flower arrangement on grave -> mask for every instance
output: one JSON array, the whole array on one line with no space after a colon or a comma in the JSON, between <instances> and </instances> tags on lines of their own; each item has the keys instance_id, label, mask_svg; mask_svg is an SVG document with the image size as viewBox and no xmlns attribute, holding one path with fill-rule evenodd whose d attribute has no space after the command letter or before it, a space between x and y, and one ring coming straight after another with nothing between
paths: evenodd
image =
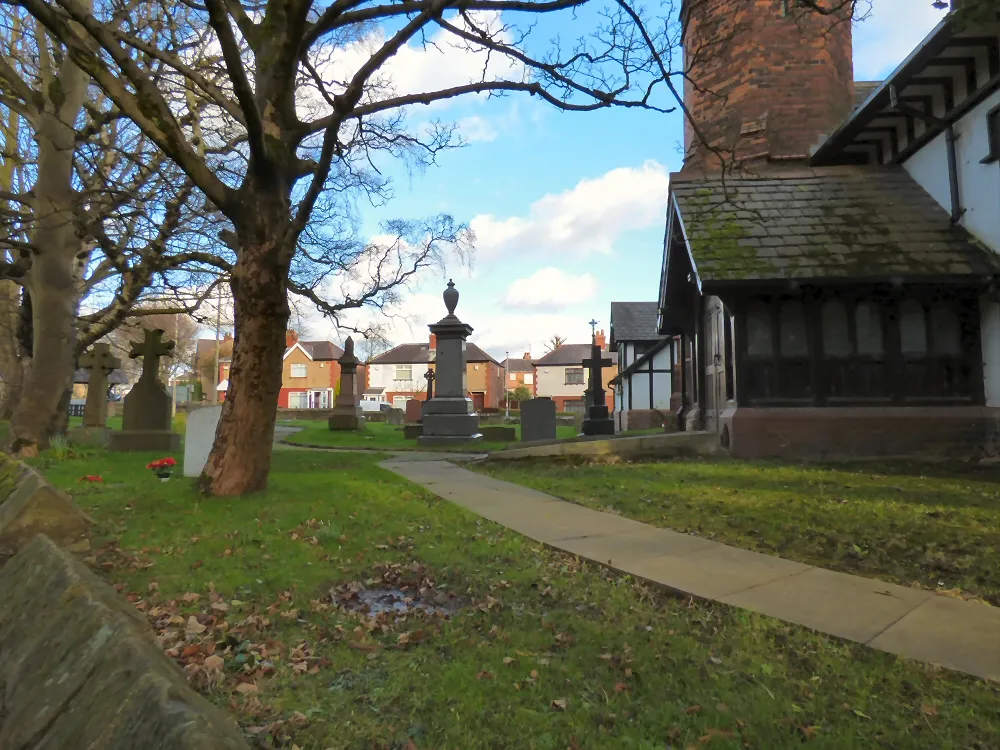
<instances>
[{"instance_id":1,"label":"flower arrangement on grave","mask_svg":"<svg viewBox=\"0 0 1000 750\"><path fill-rule=\"evenodd\" d=\"M80 478L78 481L92 482L103 482L103 477L96 475L88 475Z\"/></svg>"},{"instance_id":2,"label":"flower arrangement on grave","mask_svg":"<svg viewBox=\"0 0 1000 750\"><path fill-rule=\"evenodd\" d=\"M162 481L166 481L171 477L172 469L176 464L176 460L171 457L167 457L155 460L146 465L146 468L151 470Z\"/></svg>"}]
</instances>

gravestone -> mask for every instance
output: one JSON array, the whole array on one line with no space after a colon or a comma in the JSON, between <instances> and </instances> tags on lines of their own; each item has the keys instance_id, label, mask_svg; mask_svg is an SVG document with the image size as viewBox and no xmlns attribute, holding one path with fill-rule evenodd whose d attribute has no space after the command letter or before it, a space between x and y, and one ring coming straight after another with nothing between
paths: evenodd
<instances>
[{"instance_id":1,"label":"gravestone","mask_svg":"<svg viewBox=\"0 0 1000 750\"><path fill-rule=\"evenodd\" d=\"M542 397L521 402L521 441L525 442L556 439L556 411L555 402L550 398Z\"/></svg>"},{"instance_id":2,"label":"gravestone","mask_svg":"<svg viewBox=\"0 0 1000 750\"><path fill-rule=\"evenodd\" d=\"M407 402L405 408L405 422L408 424L414 424L420 422L423 404L424 402L416 399L412 399Z\"/></svg>"},{"instance_id":3,"label":"gravestone","mask_svg":"<svg viewBox=\"0 0 1000 750\"><path fill-rule=\"evenodd\" d=\"M172 416L172 397L159 378L159 361L161 356L169 356L175 345L173 341L163 342L163 329L144 330L144 341L131 344L130 358L142 358L142 375L124 399L122 431L112 433L109 448L116 451L172 451L180 448L180 436L171 430Z\"/></svg>"},{"instance_id":4,"label":"gravestone","mask_svg":"<svg viewBox=\"0 0 1000 750\"><path fill-rule=\"evenodd\" d=\"M83 410L83 427L74 429L69 432L69 441L79 444L91 444L104 446L108 443L110 430L107 426L108 406L108 375L122 364L120 360L112 355L108 343L97 343L87 352L80 357L79 362L80 367L88 372L88 384L87 395Z\"/></svg>"},{"instance_id":5,"label":"gravestone","mask_svg":"<svg viewBox=\"0 0 1000 750\"><path fill-rule=\"evenodd\" d=\"M603 368L612 366L612 359L602 356L601 347L595 342L591 345L591 358L583 360L582 364L589 372L588 388L585 394L587 406L582 424L582 434L587 435L615 435L614 421L611 417L606 402L606 393L602 385L602 374Z\"/></svg>"},{"instance_id":6,"label":"gravestone","mask_svg":"<svg viewBox=\"0 0 1000 750\"><path fill-rule=\"evenodd\" d=\"M454 314L460 295L450 279L448 285L443 297L448 314L438 322L429 326L430 331L436 338L436 350L435 373L436 391L433 399L425 402L422 415L423 433L418 440L419 445L443 445L482 442L478 417L467 394L466 341L473 329Z\"/></svg>"},{"instance_id":7,"label":"gravestone","mask_svg":"<svg viewBox=\"0 0 1000 750\"><path fill-rule=\"evenodd\" d=\"M220 405L192 410L187 417L184 447L183 472L184 477L196 477L200 476L206 464L214 442L217 429L223 407Z\"/></svg>"},{"instance_id":8,"label":"gravestone","mask_svg":"<svg viewBox=\"0 0 1000 750\"><path fill-rule=\"evenodd\" d=\"M328 426L330 430L342 431L347 430L356 430L365 425L356 386L356 372L360 362L354 354L354 343L352 337L346 339L344 353L338 361L341 368L340 387L333 411L328 420Z\"/></svg>"},{"instance_id":9,"label":"gravestone","mask_svg":"<svg viewBox=\"0 0 1000 750\"><path fill-rule=\"evenodd\" d=\"M508 443L516 440L516 429L511 426L505 426L494 425L490 426L480 426L484 441L499 443Z\"/></svg>"},{"instance_id":10,"label":"gravestone","mask_svg":"<svg viewBox=\"0 0 1000 750\"><path fill-rule=\"evenodd\" d=\"M386 412L386 423L390 425L399 426L404 425L404 410L397 408L392 408Z\"/></svg>"}]
</instances>

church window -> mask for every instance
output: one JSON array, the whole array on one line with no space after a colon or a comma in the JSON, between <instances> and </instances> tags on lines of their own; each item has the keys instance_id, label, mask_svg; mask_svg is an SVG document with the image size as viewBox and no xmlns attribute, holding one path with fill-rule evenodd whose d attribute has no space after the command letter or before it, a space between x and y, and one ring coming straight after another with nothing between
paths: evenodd
<instances>
[{"instance_id":1,"label":"church window","mask_svg":"<svg viewBox=\"0 0 1000 750\"><path fill-rule=\"evenodd\" d=\"M753 303L749 308L747 316L747 352L750 357L771 357L774 353L772 321L770 311L766 306L760 303Z\"/></svg>"},{"instance_id":2,"label":"church window","mask_svg":"<svg viewBox=\"0 0 1000 750\"><path fill-rule=\"evenodd\" d=\"M933 353L937 355L952 356L958 356L961 352L961 337L959 319L953 307L938 301L931 309L931 337L933 345Z\"/></svg>"},{"instance_id":3,"label":"church window","mask_svg":"<svg viewBox=\"0 0 1000 750\"><path fill-rule=\"evenodd\" d=\"M855 322L857 345L857 351L858 355L877 356L883 355L883 333L880 312L876 306L869 302L859 302L855 308Z\"/></svg>"},{"instance_id":4,"label":"church window","mask_svg":"<svg viewBox=\"0 0 1000 750\"><path fill-rule=\"evenodd\" d=\"M925 355L928 349L927 344L927 333L924 307L917 301L910 299L903 302L900 307L900 329L901 349L904 356L912 357Z\"/></svg>"},{"instance_id":5,"label":"church window","mask_svg":"<svg viewBox=\"0 0 1000 750\"><path fill-rule=\"evenodd\" d=\"M842 301L834 299L824 303L822 309L823 352L828 357L840 358L850 356L852 353L846 309Z\"/></svg>"},{"instance_id":6,"label":"church window","mask_svg":"<svg viewBox=\"0 0 1000 750\"><path fill-rule=\"evenodd\" d=\"M782 357L803 357L808 356L808 345L804 309L802 303L797 301L787 301L781 304L779 317L780 325L780 348Z\"/></svg>"}]
</instances>

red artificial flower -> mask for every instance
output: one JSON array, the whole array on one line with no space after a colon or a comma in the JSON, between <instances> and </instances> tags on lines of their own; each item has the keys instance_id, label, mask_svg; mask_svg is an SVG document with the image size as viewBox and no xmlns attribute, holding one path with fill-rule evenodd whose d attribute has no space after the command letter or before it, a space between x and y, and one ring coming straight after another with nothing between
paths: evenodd
<instances>
[{"instance_id":1,"label":"red artificial flower","mask_svg":"<svg viewBox=\"0 0 1000 750\"><path fill-rule=\"evenodd\" d=\"M97 482L103 482L103 477L96 475L88 475L79 479L78 481Z\"/></svg>"},{"instance_id":2,"label":"red artificial flower","mask_svg":"<svg viewBox=\"0 0 1000 750\"><path fill-rule=\"evenodd\" d=\"M172 467L176 465L176 460L172 457L167 457L155 460L146 465L146 468L153 470Z\"/></svg>"}]
</instances>

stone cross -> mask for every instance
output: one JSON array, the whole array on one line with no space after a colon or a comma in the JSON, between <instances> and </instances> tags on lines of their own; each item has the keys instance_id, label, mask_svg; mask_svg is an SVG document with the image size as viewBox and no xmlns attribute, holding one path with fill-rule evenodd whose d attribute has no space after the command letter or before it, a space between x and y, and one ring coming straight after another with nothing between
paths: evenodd
<instances>
[{"instance_id":1,"label":"stone cross","mask_svg":"<svg viewBox=\"0 0 1000 750\"><path fill-rule=\"evenodd\" d=\"M129 357L133 359L143 357L141 380L151 379L155 381L159 381L159 360L161 356L172 356L171 352L175 346L175 342L171 341L163 342L162 338L165 332L161 329L144 329L144 341L132 343Z\"/></svg>"},{"instance_id":2,"label":"stone cross","mask_svg":"<svg viewBox=\"0 0 1000 750\"><path fill-rule=\"evenodd\" d=\"M592 329L592 343L596 341L596 327L599 321L592 319L589 323Z\"/></svg>"},{"instance_id":3,"label":"stone cross","mask_svg":"<svg viewBox=\"0 0 1000 750\"><path fill-rule=\"evenodd\" d=\"M89 374L87 395L84 411L84 427L105 427L107 415L108 383L108 375L114 370L120 367L120 360L111 355L109 343L97 343L87 352L80 357L79 362L81 368L87 370Z\"/></svg>"},{"instance_id":4,"label":"stone cross","mask_svg":"<svg viewBox=\"0 0 1000 750\"><path fill-rule=\"evenodd\" d=\"M613 363L610 358L601 356L601 349L596 343L591 346L591 357L582 361L583 367L588 369L589 374L588 383L588 391L591 391L596 397L598 390L600 393L600 401L595 400L590 403L604 405L604 390L602 384L602 372L604 368L611 367Z\"/></svg>"},{"instance_id":5,"label":"stone cross","mask_svg":"<svg viewBox=\"0 0 1000 750\"><path fill-rule=\"evenodd\" d=\"M606 394L602 384L602 372L604 368L612 366L612 360L602 356L601 348L594 342L591 347L591 358L583 360L582 365L589 370L589 378L587 392L587 402L586 415L583 421L582 430L585 435L614 435L614 421L610 416L606 401Z\"/></svg>"},{"instance_id":6,"label":"stone cross","mask_svg":"<svg viewBox=\"0 0 1000 750\"><path fill-rule=\"evenodd\" d=\"M427 401L431 400L433 397L433 385L435 378L435 374L433 370L429 369L425 373L423 377L427 382Z\"/></svg>"}]
</instances>

